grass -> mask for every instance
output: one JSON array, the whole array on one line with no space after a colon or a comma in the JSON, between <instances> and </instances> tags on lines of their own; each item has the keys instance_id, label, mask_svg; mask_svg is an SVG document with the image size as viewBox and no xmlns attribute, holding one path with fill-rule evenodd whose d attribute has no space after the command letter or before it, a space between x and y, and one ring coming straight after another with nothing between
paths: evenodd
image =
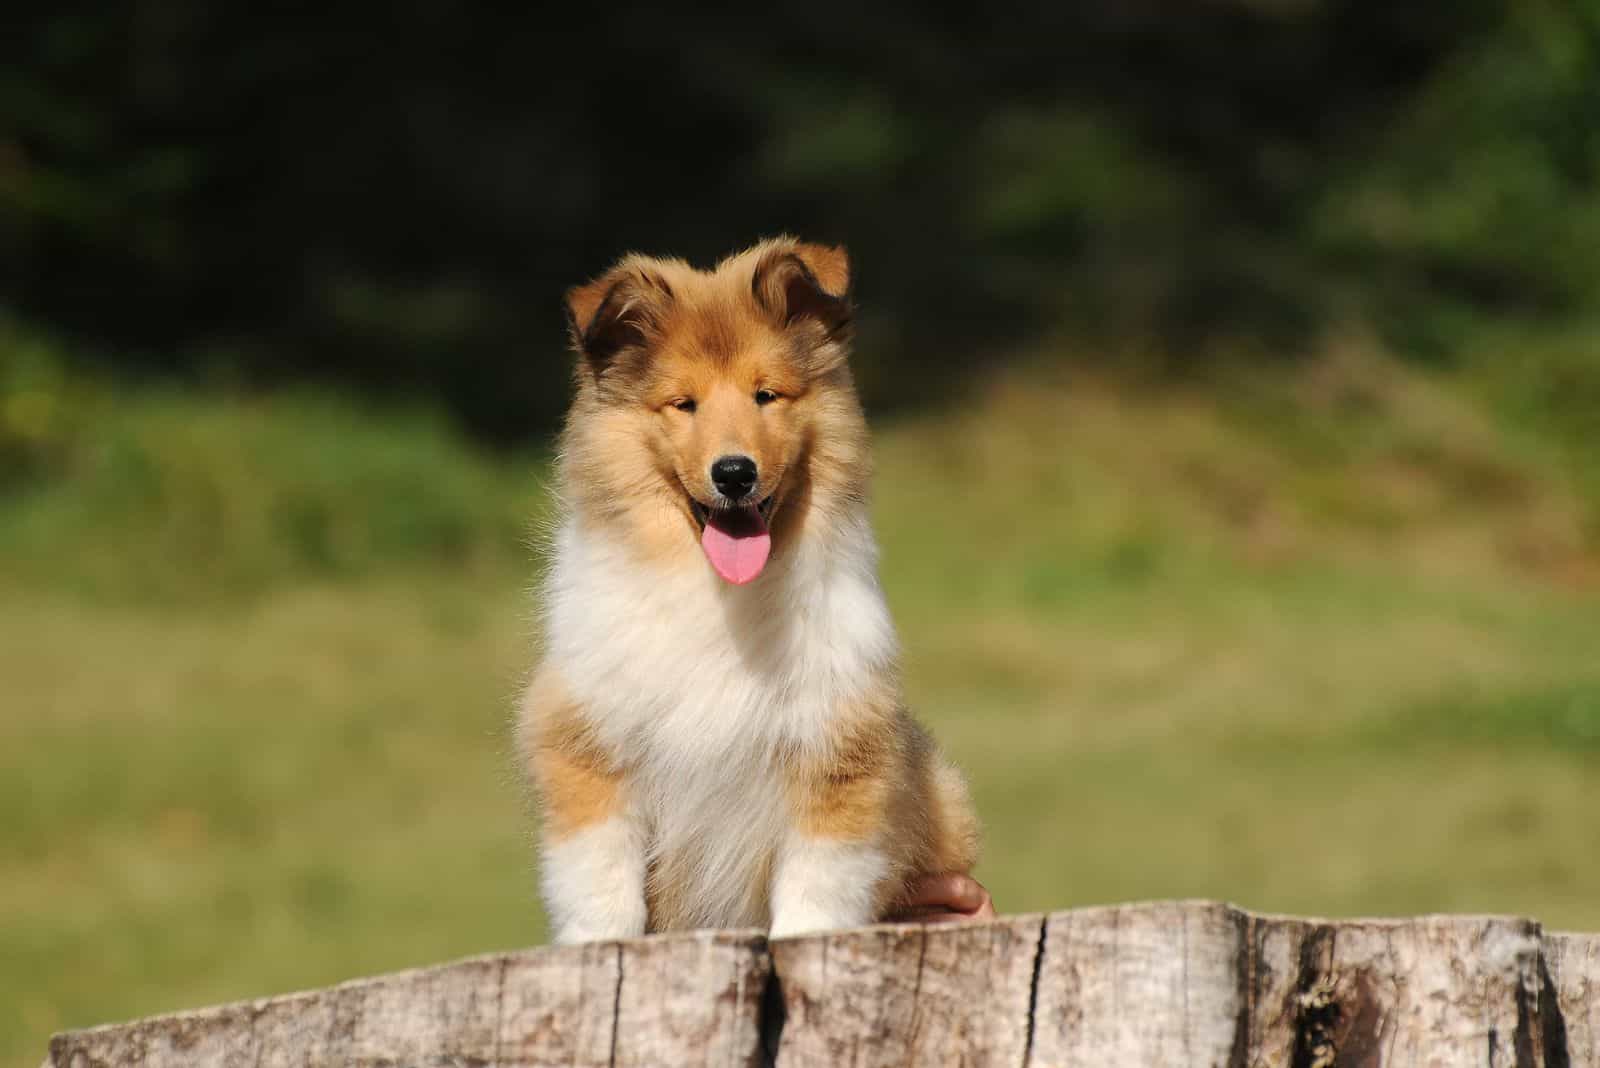
<instances>
[{"instance_id":1,"label":"grass","mask_svg":"<svg viewBox=\"0 0 1600 1068\"><path fill-rule=\"evenodd\" d=\"M1591 499L1567 458L1482 398L1474 378L1441 382L1354 352L1336 352L1300 372L1227 371L1183 386L1147 387L1038 366L996 383L958 408L880 428L876 510L913 701L969 773L988 828L982 875L1008 912L1181 895L1225 898L1259 909L1331 914L1491 911L1533 914L1558 927L1600 928L1600 610ZM324 982L542 939L525 815L505 729L531 640L527 520L545 509L539 456L483 457L425 415L367 413L328 398L218 399L159 393L72 401L72 414L42 417L36 376L12 426L13 473L0 504L0 980L0 1063L35 1064L50 1030Z\"/></svg>"}]
</instances>

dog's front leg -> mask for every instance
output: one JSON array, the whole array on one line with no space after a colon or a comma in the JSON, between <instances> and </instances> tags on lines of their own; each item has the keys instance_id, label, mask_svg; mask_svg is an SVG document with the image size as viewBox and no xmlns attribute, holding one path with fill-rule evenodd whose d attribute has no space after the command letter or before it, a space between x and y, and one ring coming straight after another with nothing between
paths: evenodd
<instances>
[{"instance_id":1,"label":"dog's front leg","mask_svg":"<svg viewBox=\"0 0 1600 1068\"><path fill-rule=\"evenodd\" d=\"M555 941L566 944L589 941L628 938L644 934L647 924L645 847L638 819L625 808L614 815L566 833L555 833L547 826L543 833L541 880Z\"/></svg>"},{"instance_id":2,"label":"dog's front leg","mask_svg":"<svg viewBox=\"0 0 1600 1068\"><path fill-rule=\"evenodd\" d=\"M880 755L871 743L852 752L852 759L799 771L792 779L791 823L779 847L771 891L772 913L771 937L781 937L806 932L858 926L876 921L882 908L885 883L891 873L891 860L883 844L886 838L885 818L892 786L886 773L887 750Z\"/></svg>"},{"instance_id":3,"label":"dog's front leg","mask_svg":"<svg viewBox=\"0 0 1600 1068\"><path fill-rule=\"evenodd\" d=\"M888 871L888 858L875 842L814 836L792 829L781 850L773 887L771 937L776 938L809 932L860 926L877 920L879 887Z\"/></svg>"},{"instance_id":4,"label":"dog's front leg","mask_svg":"<svg viewBox=\"0 0 1600 1068\"><path fill-rule=\"evenodd\" d=\"M538 676L525 699L519 734L529 775L541 803L541 883L555 941L566 943L634 937L644 934L648 917L645 891L647 846L642 819L630 795L628 776L612 755L601 749L551 671Z\"/></svg>"}]
</instances>

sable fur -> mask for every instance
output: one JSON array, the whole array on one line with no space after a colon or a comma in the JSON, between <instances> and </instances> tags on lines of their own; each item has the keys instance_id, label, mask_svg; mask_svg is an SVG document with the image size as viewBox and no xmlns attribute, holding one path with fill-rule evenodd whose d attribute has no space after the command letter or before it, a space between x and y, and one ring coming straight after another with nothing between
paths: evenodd
<instances>
[{"instance_id":1,"label":"sable fur","mask_svg":"<svg viewBox=\"0 0 1600 1068\"><path fill-rule=\"evenodd\" d=\"M763 242L702 272L681 261L632 255L566 296L577 391L561 439L558 488L562 511L542 592L547 647L523 705L519 733L531 782L542 808L543 888L558 940L575 941L706 926L770 926L776 935L879 919L919 874L970 871L976 855L976 823L963 782L902 704L894 634L876 577L876 553L867 516L868 435L847 363L850 334L849 265L845 251L783 238ZM744 587L722 582L701 554L699 520L689 502L714 503L709 463L733 449L755 460L760 474L753 500L771 497L772 554L765 571ZM756 390L773 390L778 400L757 405Z\"/></svg>"}]
</instances>

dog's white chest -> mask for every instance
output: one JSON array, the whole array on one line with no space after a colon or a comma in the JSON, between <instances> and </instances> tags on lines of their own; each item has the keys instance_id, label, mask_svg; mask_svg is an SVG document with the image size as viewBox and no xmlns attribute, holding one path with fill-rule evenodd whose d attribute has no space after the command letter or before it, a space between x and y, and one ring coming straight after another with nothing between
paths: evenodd
<instances>
[{"instance_id":1,"label":"dog's white chest","mask_svg":"<svg viewBox=\"0 0 1600 1068\"><path fill-rule=\"evenodd\" d=\"M865 521L829 551L797 549L790 559L775 560L763 577L746 588L726 585L705 566L662 570L633 561L621 547L568 521L557 534L555 557L546 587L548 653L601 738L619 755L650 763L696 765L824 743L836 707L862 693L896 655L894 633L875 575L875 551Z\"/></svg>"},{"instance_id":2,"label":"dog's white chest","mask_svg":"<svg viewBox=\"0 0 1600 1068\"><path fill-rule=\"evenodd\" d=\"M875 577L875 553L865 521L825 557L808 557L803 551L769 566L768 573L748 587L729 587L705 567L663 572L632 561L621 548L569 522L558 532L553 566L546 585L547 650L601 743L627 767L651 837L650 852L683 879L701 923L720 926L767 923L767 899L763 876L788 820L787 784L780 761L785 753L822 750L841 704L860 695L896 654L892 626Z\"/></svg>"}]
</instances>

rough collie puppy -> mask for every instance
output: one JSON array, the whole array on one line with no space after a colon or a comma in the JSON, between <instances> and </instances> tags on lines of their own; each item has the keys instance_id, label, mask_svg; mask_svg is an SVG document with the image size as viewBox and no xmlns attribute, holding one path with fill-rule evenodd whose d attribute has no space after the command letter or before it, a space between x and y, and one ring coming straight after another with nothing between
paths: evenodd
<instances>
[{"instance_id":1,"label":"rough collie puppy","mask_svg":"<svg viewBox=\"0 0 1600 1068\"><path fill-rule=\"evenodd\" d=\"M542 882L557 940L572 942L697 927L766 926L774 936L874 922L923 874L968 871L976 859L976 824L964 784L901 702L895 635L879 584L867 506L867 432L847 362L850 332L849 267L845 251L781 237L732 256L707 273L680 261L631 256L565 297L577 363L575 396L561 441L557 491L563 509L542 594L547 647L523 706L519 735L542 815Z\"/></svg>"}]
</instances>

